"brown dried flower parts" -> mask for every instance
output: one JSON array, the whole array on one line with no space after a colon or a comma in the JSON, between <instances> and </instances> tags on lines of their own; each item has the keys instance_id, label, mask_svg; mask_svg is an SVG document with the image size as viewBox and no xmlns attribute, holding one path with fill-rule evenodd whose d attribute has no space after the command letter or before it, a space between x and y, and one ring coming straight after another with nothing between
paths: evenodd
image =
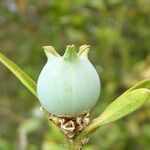
<instances>
[{"instance_id":1,"label":"brown dried flower parts","mask_svg":"<svg viewBox=\"0 0 150 150\"><path fill-rule=\"evenodd\" d=\"M89 123L90 121L89 117L89 113L85 113L83 114L78 116L72 117L67 117L63 116L61 117L50 114L48 116L49 120L50 120L55 124L58 126L62 133L68 137L70 139L74 138L77 134L81 132Z\"/></svg>"}]
</instances>

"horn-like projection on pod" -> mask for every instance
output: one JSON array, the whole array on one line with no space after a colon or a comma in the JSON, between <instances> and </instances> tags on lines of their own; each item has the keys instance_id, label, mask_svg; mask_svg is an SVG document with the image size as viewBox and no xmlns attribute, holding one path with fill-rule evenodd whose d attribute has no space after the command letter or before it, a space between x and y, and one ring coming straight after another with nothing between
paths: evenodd
<instances>
[{"instance_id":1,"label":"horn-like projection on pod","mask_svg":"<svg viewBox=\"0 0 150 150\"><path fill-rule=\"evenodd\" d=\"M45 109L50 113L59 116L64 116L71 117L79 115L85 112L88 112L96 103L98 99L100 92L100 80L98 75L95 69L88 59L89 46L87 45L83 45L79 48L79 52L77 53L74 45L68 45L63 56L60 56L55 50L52 46L43 46L45 53L47 57L47 62L43 69L42 70L39 76L37 84L37 92L39 100Z\"/></svg>"}]
</instances>

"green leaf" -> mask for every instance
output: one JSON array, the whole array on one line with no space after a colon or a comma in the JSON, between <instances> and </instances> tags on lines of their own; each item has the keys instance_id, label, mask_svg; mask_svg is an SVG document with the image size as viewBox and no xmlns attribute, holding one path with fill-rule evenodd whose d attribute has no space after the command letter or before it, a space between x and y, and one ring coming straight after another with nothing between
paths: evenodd
<instances>
[{"instance_id":1,"label":"green leaf","mask_svg":"<svg viewBox=\"0 0 150 150\"><path fill-rule=\"evenodd\" d=\"M146 79L138 83L132 87L127 90L126 92L127 92L137 89L141 88L145 88L150 89L150 79Z\"/></svg>"},{"instance_id":2,"label":"green leaf","mask_svg":"<svg viewBox=\"0 0 150 150\"><path fill-rule=\"evenodd\" d=\"M102 125L115 121L122 118L123 117L131 113L139 108L149 99L150 99L150 90L145 88L140 88L142 89L138 89L127 92L124 93L111 103L104 111L101 115L93 120L79 135L78 137L77 135L76 141L78 141L81 139L94 131Z\"/></svg>"},{"instance_id":3,"label":"green leaf","mask_svg":"<svg viewBox=\"0 0 150 150\"><path fill-rule=\"evenodd\" d=\"M36 83L28 76L30 75L28 75L14 63L9 59L2 54L0 52L0 62L6 66L21 82L30 90L32 94L35 94L33 95L37 96L36 89Z\"/></svg>"},{"instance_id":4,"label":"green leaf","mask_svg":"<svg viewBox=\"0 0 150 150\"><path fill-rule=\"evenodd\" d=\"M150 90L142 88L141 89L137 89L123 94L111 103L100 116L101 117L98 117L100 125L101 125L112 122L121 118L127 115L141 107L149 98L150 100Z\"/></svg>"}]
</instances>

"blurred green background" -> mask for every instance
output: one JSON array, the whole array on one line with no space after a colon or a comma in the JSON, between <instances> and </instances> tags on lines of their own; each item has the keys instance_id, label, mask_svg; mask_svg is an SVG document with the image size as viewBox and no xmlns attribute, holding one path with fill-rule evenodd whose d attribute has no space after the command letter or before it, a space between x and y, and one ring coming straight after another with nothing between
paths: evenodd
<instances>
[{"instance_id":1,"label":"blurred green background","mask_svg":"<svg viewBox=\"0 0 150 150\"><path fill-rule=\"evenodd\" d=\"M91 49L89 57L96 68L100 76L102 85L102 92L97 106L91 111L91 117L97 117L103 109L118 96L127 89L139 81L150 77L150 0L86 0L23 0L0 0L0 51L16 63L36 81L40 71L46 62L46 58L41 47L44 45L52 45L60 54L64 53L65 46L69 44L74 44L78 47L83 44L87 44L91 45ZM40 105L36 98L4 67L0 63L0 150L62 150L66 149L65 139L55 127L50 124L50 123L40 110ZM118 121L104 126L90 136L90 140L84 150L150 150L150 103L146 103L141 109Z\"/></svg>"}]
</instances>

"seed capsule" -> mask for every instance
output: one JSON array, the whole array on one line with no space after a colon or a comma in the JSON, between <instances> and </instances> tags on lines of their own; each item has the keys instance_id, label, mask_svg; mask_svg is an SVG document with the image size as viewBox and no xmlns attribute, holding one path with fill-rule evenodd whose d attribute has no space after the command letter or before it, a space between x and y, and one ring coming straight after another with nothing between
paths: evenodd
<instances>
[{"instance_id":1,"label":"seed capsule","mask_svg":"<svg viewBox=\"0 0 150 150\"><path fill-rule=\"evenodd\" d=\"M72 117L78 115L82 113L90 110L96 103L98 99L100 92L100 81L97 73L95 69L88 59L87 54L88 56L89 46L87 45L83 45L79 48L79 52L76 54L75 48L74 45L70 45L68 46L67 46L66 50L63 56L61 56L57 53L53 47L49 46L45 46L43 47L46 55L48 59L46 64L42 70L39 76L37 84L37 92L39 100L44 107L48 112L53 114L55 115Z\"/></svg>"}]
</instances>

